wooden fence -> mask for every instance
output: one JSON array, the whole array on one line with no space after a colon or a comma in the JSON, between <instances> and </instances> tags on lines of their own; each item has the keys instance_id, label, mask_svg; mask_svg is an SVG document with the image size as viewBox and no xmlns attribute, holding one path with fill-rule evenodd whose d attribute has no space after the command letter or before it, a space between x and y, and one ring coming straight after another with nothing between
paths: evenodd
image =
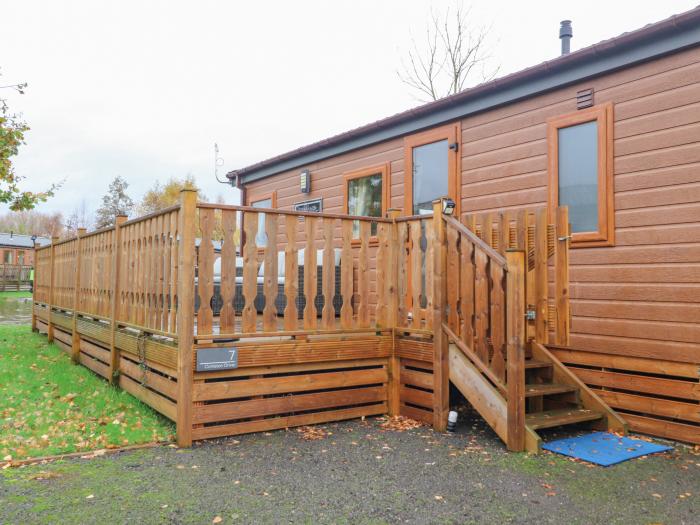
<instances>
[{"instance_id":1,"label":"wooden fence","mask_svg":"<svg viewBox=\"0 0 700 525\"><path fill-rule=\"evenodd\" d=\"M0 264L0 291L27 291L31 289L31 274L33 267L28 265L10 264Z\"/></svg>"},{"instance_id":2,"label":"wooden fence","mask_svg":"<svg viewBox=\"0 0 700 525\"><path fill-rule=\"evenodd\" d=\"M526 301L534 306L533 334L561 343L568 337L568 303L561 265L567 262L555 249L557 234L540 211L463 218L463 222L444 216L438 202L432 215L402 218L395 209L385 219L197 203L194 191L184 191L179 205L132 221L118 216L116 225L37 249L33 325L66 350L72 357L177 422L178 443L185 445L197 439L379 414L404 414L445 428L449 400L448 345L451 341L474 348L484 374L508 390L508 367L522 366L522 351L511 354L518 318L523 330L522 339L513 344L523 349L525 300L519 314L511 294L523 289L527 278L536 283L538 292ZM198 369L197 364L214 349L236 350L237 366L213 370ZM520 266L515 269L511 253L521 253ZM455 289L470 300L456 300ZM554 276L554 286L548 286L548 272Z\"/></svg>"}]
</instances>

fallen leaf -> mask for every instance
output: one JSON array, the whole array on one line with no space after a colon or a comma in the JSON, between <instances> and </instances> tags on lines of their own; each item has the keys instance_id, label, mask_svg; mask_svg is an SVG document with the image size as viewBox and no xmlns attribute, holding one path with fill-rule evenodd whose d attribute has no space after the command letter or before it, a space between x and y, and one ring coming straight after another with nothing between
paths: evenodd
<instances>
[{"instance_id":1,"label":"fallen leaf","mask_svg":"<svg viewBox=\"0 0 700 525\"><path fill-rule=\"evenodd\" d=\"M213 518L212 523L217 524L222 522L222 517L218 516L217 516Z\"/></svg>"},{"instance_id":2,"label":"fallen leaf","mask_svg":"<svg viewBox=\"0 0 700 525\"><path fill-rule=\"evenodd\" d=\"M304 440L318 440L323 439L329 435L327 431L320 427L304 426L297 429L297 432L299 432Z\"/></svg>"},{"instance_id":3,"label":"fallen leaf","mask_svg":"<svg viewBox=\"0 0 700 525\"><path fill-rule=\"evenodd\" d=\"M53 471L42 471L40 472L29 476L29 479L41 481L61 477L61 474Z\"/></svg>"},{"instance_id":4,"label":"fallen leaf","mask_svg":"<svg viewBox=\"0 0 700 525\"><path fill-rule=\"evenodd\" d=\"M420 422L407 417L398 415L390 417L380 425L384 430L388 430L400 432L424 426L423 423Z\"/></svg>"}]
</instances>

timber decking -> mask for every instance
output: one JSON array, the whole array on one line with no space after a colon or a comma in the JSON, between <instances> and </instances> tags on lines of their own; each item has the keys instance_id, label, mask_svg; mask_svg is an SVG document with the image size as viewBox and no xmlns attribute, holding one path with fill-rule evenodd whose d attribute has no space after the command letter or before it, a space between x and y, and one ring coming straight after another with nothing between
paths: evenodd
<instances>
[{"instance_id":1,"label":"timber decking","mask_svg":"<svg viewBox=\"0 0 700 525\"><path fill-rule=\"evenodd\" d=\"M50 278L39 274L32 321L78 362L117 384L178 423L178 441L184 446L197 439L385 413L403 414L442 428L448 408L448 373L461 388L474 390L468 397L513 450L538 450L539 439L525 419L550 410L585 408L601 414L603 427L624 431L624 425L578 377L567 369L537 340L527 343L527 333L543 341L566 341L568 325L559 318L567 315L566 272L560 269L568 243L554 240L567 229L549 223L543 210L513 215L490 214L471 217L466 225L441 214L438 202L432 216L381 220L375 256L382 268L370 267L367 242L356 246L347 234L353 221L375 221L356 217L289 215L281 211L198 204L186 194L180 207L88 234L38 250L37 259ZM302 320L291 309L277 310L274 304L282 264L277 264L279 248L293 255L296 248L270 241L262 249L256 242L259 213L265 213L266 233L284 228L290 242L304 229L307 283L316 284L314 269L336 267L334 250L340 242L342 306L337 313L327 303L306 305ZM224 224L230 235L239 211L244 219L242 240L234 233L222 242L222 253L243 251L242 275L237 275L235 260L223 261L220 274L222 293L228 297L218 317L209 306L213 294L216 224ZM237 348L237 369L198 373L193 367L199 353L207 348ZM243 309L230 308L234 284L238 278L246 294ZM320 290L324 299L333 295L332 271L324 271ZM260 274L267 303L260 314L254 304ZM537 305L535 323L525 323L525 304L531 300ZM364 274L383 274L361 283L348 270L357 267ZM300 271L293 256L285 271ZM548 288L548 262L556 285ZM342 239L334 238L334 228L346 233ZM203 240L194 247L197 226ZM448 271L454 287L443 278ZM201 308L195 309L195 290Z\"/></svg>"},{"instance_id":2,"label":"timber decking","mask_svg":"<svg viewBox=\"0 0 700 525\"><path fill-rule=\"evenodd\" d=\"M31 278L30 278L33 267L28 265L12 264L0 264L0 291L30 291L32 284Z\"/></svg>"},{"instance_id":3,"label":"timber decking","mask_svg":"<svg viewBox=\"0 0 700 525\"><path fill-rule=\"evenodd\" d=\"M568 317L568 301L559 266L567 257L552 259L559 297L550 298L547 283L547 261L569 245L555 242L558 227L549 224L544 209L513 215L491 214L471 217L465 225L442 214L439 200L432 215L410 218L372 219L332 215L290 214L275 210L195 203L193 192L185 191L180 206L130 222L120 218L114 227L54 243L49 249L49 289L37 291L49 304L34 299L33 326L45 331L79 363L115 383L176 422L181 446L200 439L383 413L402 414L444 429L449 405L449 338L478 369L471 382L492 382L507 400L500 416L484 413L512 450L537 450L539 441L526 432L525 398L538 397L539 403L528 402L531 410L579 401L580 384L544 382L538 374L551 372L550 358L544 349L533 364L525 364L525 300L532 296L540 312L529 330L543 340L566 341L568 323L545 324L552 311ZM295 308L277 308L281 267L293 277L303 271L305 305L300 319ZM202 372L193 370L200 353L212 348L236 348L236 369ZM234 257L221 261L217 277L214 244L219 223L227 234L221 243L221 254L243 253L241 268ZM371 222L377 222L376 266L371 268L368 241ZM215 278L220 279L222 309L213 308ZM355 220L366 235L359 245L350 237ZM260 246L260 214L264 214L266 242ZM256 306L261 276L264 307ZM301 245L306 251L302 271L297 257ZM336 289L333 269L340 266L341 283ZM332 301L339 288L343 304L336 309ZM244 295L242 304L233 300L239 287ZM447 286L447 271L458 286ZM350 270L356 267L363 278L356 279ZM527 279L536 286L528 296ZM536 383L525 387L527 373ZM239 212L243 231L235 229ZM294 283L283 294L295 295ZM195 232L202 236L195 247ZM280 234L286 241L281 252Z\"/></svg>"}]
</instances>

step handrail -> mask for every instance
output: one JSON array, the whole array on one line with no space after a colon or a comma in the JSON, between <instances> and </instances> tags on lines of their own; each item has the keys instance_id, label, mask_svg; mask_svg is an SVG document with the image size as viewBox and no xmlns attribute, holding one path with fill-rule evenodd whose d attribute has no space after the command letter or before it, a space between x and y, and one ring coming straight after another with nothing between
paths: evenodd
<instances>
[{"instance_id":1,"label":"step handrail","mask_svg":"<svg viewBox=\"0 0 700 525\"><path fill-rule=\"evenodd\" d=\"M471 260L474 270L465 275L479 284L480 296L475 292L476 287L468 284L468 297L475 301L473 313L483 315L484 299L487 303L486 315L498 320L496 326L500 342L485 343L487 335L483 325L475 325L481 332L478 337L484 353L484 344L493 344L493 356L483 357L471 348L441 316L435 327L448 342L452 342L461 352L506 400L506 443L509 450L520 451L524 449L526 433L525 416L525 349L526 340L525 319L525 300L526 262L525 251L521 249L509 249L502 255L457 219L442 214L444 227L458 233L469 250L479 249L482 257L489 258L489 271L482 265L478 268L476 259ZM435 266L436 271L445 271L444 263L448 248L444 241L445 235L444 230L440 238L441 264ZM500 283L497 287L483 289L484 278ZM442 302L447 293L446 284L441 278L442 293L434 295ZM455 246L456 240L451 240L452 257L463 257ZM465 298L459 297L457 303L454 296L449 301L452 308ZM496 314L488 312L497 307ZM445 307L441 303L439 311Z\"/></svg>"},{"instance_id":2,"label":"step handrail","mask_svg":"<svg viewBox=\"0 0 700 525\"><path fill-rule=\"evenodd\" d=\"M445 219L446 223L456 229L465 236L475 245L481 249L493 260L507 271L507 263L505 258L496 250L489 245L463 224L453 217L442 214L444 219Z\"/></svg>"},{"instance_id":3,"label":"step handrail","mask_svg":"<svg viewBox=\"0 0 700 525\"><path fill-rule=\"evenodd\" d=\"M462 340L444 323L442 323L442 328L452 342L478 369L482 373L490 380L504 397L507 397L507 388L505 384L498 379L495 375Z\"/></svg>"}]
</instances>

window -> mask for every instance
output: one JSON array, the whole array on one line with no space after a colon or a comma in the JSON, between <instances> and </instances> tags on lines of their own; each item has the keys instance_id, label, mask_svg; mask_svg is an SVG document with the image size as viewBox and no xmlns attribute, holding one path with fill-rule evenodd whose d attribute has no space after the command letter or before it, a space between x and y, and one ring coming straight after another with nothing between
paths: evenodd
<instances>
[{"instance_id":1,"label":"window","mask_svg":"<svg viewBox=\"0 0 700 525\"><path fill-rule=\"evenodd\" d=\"M412 215L431 213L433 209L432 202L436 199L447 196L455 200L459 212L460 203L458 182L459 164L459 126L450 125L407 137L404 142L405 146L405 183L406 191L405 214Z\"/></svg>"},{"instance_id":2,"label":"window","mask_svg":"<svg viewBox=\"0 0 700 525\"><path fill-rule=\"evenodd\" d=\"M611 104L604 104L552 119L548 121L549 199L550 211L559 206L568 206L573 246L589 247L598 246L611 246L614 242L614 219L612 145L613 121Z\"/></svg>"},{"instance_id":3,"label":"window","mask_svg":"<svg viewBox=\"0 0 700 525\"><path fill-rule=\"evenodd\" d=\"M13 260L12 259L12 250L5 250L4 252L4 256L3 260L5 264L12 264Z\"/></svg>"},{"instance_id":4,"label":"window","mask_svg":"<svg viewBox=\"0 0 700 525\"><path fill-rule=\"evenodd\" d=\"M350 215L376 217L383 217L386 212L386 204L388 200L386 193L388 186L387 179L390 169L388 165L363 169L345 175L344 202L344 212ZM358 220L353 222L353 238L359 238L360 225ZM377 226L375 222L371 226L371 236L376 237Z\"/></svg>"},{"instance_id":5,"label":"window","mask_svg":"<svg viewBox=\"0 0 700 525\"><path fill-rule=\"evenodd\" d=\"M252 196L249 198L249 202L252 207L259 208L276 208L276 193L274 192L264 195ZM267 235L265 231L265 213L258 213L258 226L255 241L258 248L265 248L267 245Z\"/></svg>"},{"instance_id":6,"label":"window","mask_svg":"<svg viewBox=\"0 0 700 525\"><path fill-rule=\"evenodd\" d=\"M18 251L18 264L20 265L24 265L25 263L24 261L25 255L24 251L20 251L22 250Z\"/></svg>"},{"instance_id":7,"label":"window","mask_svg":"<svg viewBox=\"0 0 700 525\"><path fill-rule=\"evenodd\" d=\"M447 179L448 167L448 140L442 140L416 147L412 150L413 181L413 207L412 214L418 214L433 211L432 201L448 194L448 183Z\"/></svg>"}]
</instances>

